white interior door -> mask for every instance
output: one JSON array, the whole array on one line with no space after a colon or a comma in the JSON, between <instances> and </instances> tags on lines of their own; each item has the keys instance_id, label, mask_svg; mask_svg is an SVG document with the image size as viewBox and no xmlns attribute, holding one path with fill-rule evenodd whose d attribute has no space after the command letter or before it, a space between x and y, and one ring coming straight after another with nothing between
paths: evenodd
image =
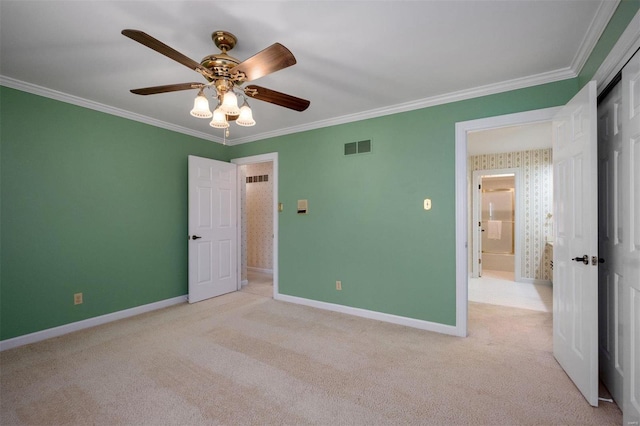
<instances>
[{"instance_id":1,"label":"white interior door","mask_svg":"<svg viewBox=\"0 0 640 426\"><path fill-rule=\"evenodd\" d=\"M591 405L598 406L598 312L597 299L598 259L593 265L592 256L597 256L597 106L596 82L591 81L553 118L554 187L554 216L556 220L553 262L553 346L554 356Z\"/></svg>"},{"instance_id":2,"label":"white interior door","mask_svg":"<svg viewBox=\"0 0 640 426\"><path fill-rule=\"evenodd\" d=\"M624 278L622 288L625 307L624 311L623 334L623 364L627 367L624 382L623 424L628 425L640 425L640 419L640 54L636 53L622 71L622 138L623 210L622 220L625 231L622 243L624 250L623 257Z\"/></svg>"},{"instance_id":3,"label":"white interior door","mask_svg":"<svg viewBox=\"0 0 640 426\"><path fill-rule=\"evenodd\" d=\"M623 382L624 372L622 354L623 335L622 337L623 305L627 300L623 296L622 286L623 282L623 239L627 238L623 229L622 215L623 211L622 180L622 136L621 119L622 95L621 84L618 84L598 106L598 130L599 224L598 228L599 240L599 257L605 261L599 267L599 363L600 377L619 407L623 407Z\"/></svg>"},{"instance_id":4,"label":"white interior door","mask_svg":"<svg viewBox=\"0 0 640 426\"><path fill-rule=\"evenodd\" d=\"M228 163L189 155L189 302L192 303L238 290L237 243L237 194L236 165Z\"/></svg>"}]
</instances>

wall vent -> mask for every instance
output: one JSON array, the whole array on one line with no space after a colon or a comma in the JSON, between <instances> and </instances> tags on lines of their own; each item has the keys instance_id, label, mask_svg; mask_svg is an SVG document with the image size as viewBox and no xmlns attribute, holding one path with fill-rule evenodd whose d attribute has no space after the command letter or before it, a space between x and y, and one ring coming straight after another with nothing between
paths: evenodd
<instances>
[{"instance_id":1,"label":"wall vent","mask_svg":"<svg viewBox=\"0 0 640 426\"><path fill-rule=\"evenodd\" d=\"M371 140L362 140L364 141L360 141L357 143L358 153L366 153L371 152Z\"/></svg>"},{"instance_id":2,"label":"wall vent","mask_svg":"<svg viewBox=\"0 0 640 426\"><path fill-rule=\"evenodd\" d=\"M257 176L252 176L246 177L246 183L253 183L264 182L268 182L268 175L261 175Z\"/></svg>"},{"instance_id":3,"label":"wall vent","mask_svg":"<svg viewBox=\"0 0 640 426\"><path fill-rule=\"evenodd\" d=\"M357 142L349 142L351 143L346 143L344 146L344 155L349 155L356 154L357 152Z\"/></svg>"},{"instance_id":4,"label":"wall vent","mask_svg":"<svg viewBox=\"0 0 640 426\"><path fill-rule=\"evenodd\" d=\"M344 148L344 155L350 155L363 153L367 153L371 152L371 140L364 140L362 141L345 143Z\"/></svg>"}]
</instances>

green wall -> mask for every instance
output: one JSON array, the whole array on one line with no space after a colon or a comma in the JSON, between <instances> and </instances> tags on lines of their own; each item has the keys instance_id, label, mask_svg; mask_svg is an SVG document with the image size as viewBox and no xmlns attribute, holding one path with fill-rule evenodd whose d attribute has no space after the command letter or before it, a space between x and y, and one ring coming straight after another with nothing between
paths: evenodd
<instances>
[{"instance_id":1,"label":"green wall","mask_svg":"<svg viewBox=\"0 0 640 426\"><path fill-rule=\"evenodd\" d=\"M228 161L224 147L219 144L0 86L1 198L1 228L0 339L5 339L88 318L186 294L187 290L187 156L191 154ZM77 292L84 292L84 304L74 306L72 295Z\"/></svg>"},{"instance_id":2,"label":"green wall","mask_svg":"<svg viewBox=\"0 0 640 426\"><path fill-rule=\"evenodd\" d=\"M579 76L570 80L353 123L284 136L230 148L232 158L271 152L279 152L279 196L285 207L279 218L279 253L280 293L455 326L455 132L456 122L557 106L565 103L591 78L640 7L639 0L623 0L616 11ZM343 152L344 143L372 139L373 153L344 157ZM297 199L309 199L309 215L297 215L295 209ZM428 213L422 209L423 198L432 198L433 208ZM342 291L335 291L335 280L342 280Z\"/></svg>"},{"instance_id":3,"label":"green wall","mask_svg":"<svg viewBox=\"0 0 640 426\"><path fill-rule=\"evenodd\" d=\"M451 325L455 325L455 176L454 166L456 122L565 104L577 90L576 79L527 89L295 134L231 147L232 158L271 152L279 152L279 197L285 208L279 217L279 290L284 294ZM343 156L344 143L372 139L372 153ZM309 200L309 215L297 215L296 208L297 199ZM424 198L432 198L433 209L427 212L423 208ZM335 280L342 280L343 291L335 291Z\"/></svg>"},{"instance_id":4,"label":"green wall","mask_svg":"<svg viewBox=\"0 0 640 426\"><path fill-rule=\"evenodd\" d=\"M279 261L280 293L451 325L455 324L455 223L454 128L456 122L561 105L571 98L593 75L640 6L639 0L623 0L580 75L574 79L490 96L229 147L0 86L0 230L0 339L5 339L185 294L187 290L187 154L223 160L269 152L279 152L279 192L286 209L280 214ZM344 143L371 138L374 152L345 158L342 152ZM309 199L309 215L295 214L297 199ZM83 291L85 303L74 307L72 294ZM433 209L426 213L422 208L423 198L433 199ZM343 280L343 291L335 291L335 280Z\"/></svg>"}]
</instances>

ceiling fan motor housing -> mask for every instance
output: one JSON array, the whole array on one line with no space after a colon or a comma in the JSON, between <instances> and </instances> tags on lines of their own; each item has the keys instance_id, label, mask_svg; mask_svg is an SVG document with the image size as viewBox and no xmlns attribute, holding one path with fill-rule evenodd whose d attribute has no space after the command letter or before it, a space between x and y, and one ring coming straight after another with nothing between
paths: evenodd
<instances>
[{"instance_id":1,"label":"ceiling fan motor housing","mask_svg":"<svg viewBox=\"0 0 640 426\"><path fill-rule=\"evenodd\" d=\"M215 45L224 53L228 51L233 49L237 43L237 37L231 33L226 31L219 30L212 32L211 37Z\"/></svg>"}]
</instances>

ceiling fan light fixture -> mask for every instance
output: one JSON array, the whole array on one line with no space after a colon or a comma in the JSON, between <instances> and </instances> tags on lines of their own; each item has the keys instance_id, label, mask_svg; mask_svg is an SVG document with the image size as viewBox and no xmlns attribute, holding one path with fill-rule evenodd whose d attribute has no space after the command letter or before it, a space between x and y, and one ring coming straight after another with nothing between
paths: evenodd
<instances>
[{"instance_id":1,"label":"ceiling fan light fixture","mask_svg":"<svg viewBox=\"0 0 640 426\"><path fill-rule=\"evenodd\" d=\"M225 114L233 116L240 114L240 110L237 103L237 97L233 91L229 90L223 94L223 99L221 107L220 107Z\"/></svg>"},{"instance_id":2,"label":"ceiling fan light fixture","mask_svg":"<svg viewBox=\"0 0 640 426\"><path fill-rule=\"evenodd\" d=\"M133 94L148 95L194 89L199 89L190 115L199 118L212 118L209 126L226 130L224 134L228 136L229 123L235 121L241 126L253 126L257 123L253 118L252 111L247 102L246 96L297 111L304 111L310 106L310 101L272 90L252 85L242 89L243 84L296 64L296 59L286 47L279 43L275 43L242 62L227 53L237 44L237 38L231 33L224 31L216 31L211 35L215 45L222 53L209 55L197 62L142 31L133 29L123 29L121 34L201 74L209 82L205 83L194 82L163 85L130 90ZM204 94L204 89L212 89L217 105L212 114L209 103ZM242 108L238 108L238 98L241 94L243 98Z\"/></svg>"},{"instance_id":3,"label":"ceiling fan light fixture","mask_svg":"<svg viewBox=\"0 0 640 426\"><path fill-rule=\"evenodd\" d=\"M219 107L215 109L213 113L213 117L210 123L210 126L216 128L224 129L229 127L229 123L227 122L225 112L221 109L220 105Z\"/></svg>"},{"instance_id":4,"label":"ceiling fan light fixture","mask_svg":"<svg viewBox=\"0 0 640 426\"><path fill-rule=\"evenodd\" d=\"M210 110L208 101L204 95L202 90L200 90L197 96L194 101L194 106L190 113L193 116L199 118L211 118L213 114Z\"/></svg>"},{"instance_id":5,"label":"ceiling fan light fixture","mask_svg":"<svg viewBox=\"0 0 640 426\"><path fill-rule=\"evenodd\" d=\"M245 101L240 109L240 114L236 121L238 125L247 127L254 126L256 123L252 115L252 111L245 99Z\"/></svg>"}]
</instances>

